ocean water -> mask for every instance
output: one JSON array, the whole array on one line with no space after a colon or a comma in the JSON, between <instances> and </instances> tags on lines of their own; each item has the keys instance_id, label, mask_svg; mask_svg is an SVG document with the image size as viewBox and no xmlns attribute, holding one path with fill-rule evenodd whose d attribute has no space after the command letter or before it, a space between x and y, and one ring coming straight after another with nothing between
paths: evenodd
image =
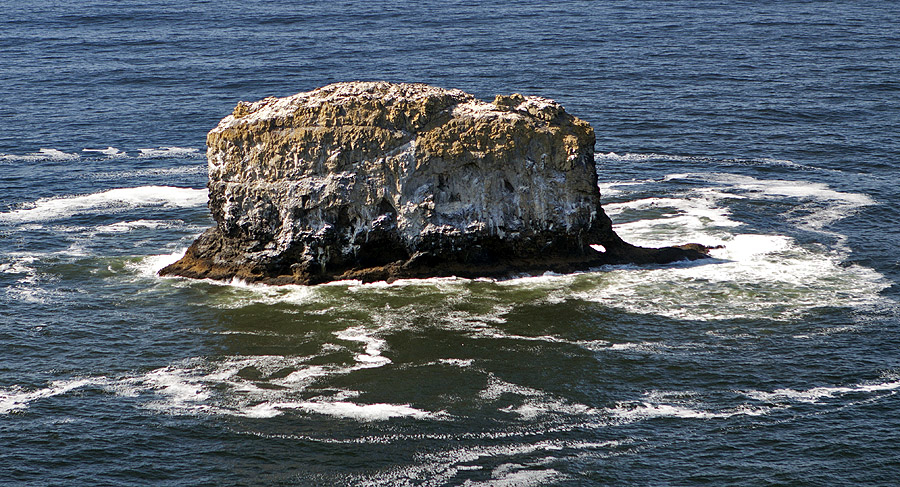
<instances>
[{"instance_id":1,"label":"ocean water","mask_svg":"<svg viewBox=\"0 0 900 487\"><path fill-rule=\"evenodd\" d=\"M389 2L152 1L130 2L22 0L3 4L0 37L0 485L411 485L521 486L560 485L895 485L900 475L900 214L900 9L890 2L844 1L730 2L644 1ZM466 90L482 98L517 92L554 98L597 130L596 159L605 208L626 240L647 246L696 242L721 246L710 261L651 267L617 266L582 273L495 280L441 279L276 287L156 277L155 271L176 259L211 222L206 205L205 134L240 101L287 95L344 80L417 81Z\"/></svg>"}]
</instances>

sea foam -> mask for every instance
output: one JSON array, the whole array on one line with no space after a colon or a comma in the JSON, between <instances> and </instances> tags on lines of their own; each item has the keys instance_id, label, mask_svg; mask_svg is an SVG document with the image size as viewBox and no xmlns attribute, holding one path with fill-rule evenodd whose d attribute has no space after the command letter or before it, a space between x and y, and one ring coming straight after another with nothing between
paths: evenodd
<instances>
[{"instance_id":1,"label":"sea foam","mask_svg":"<svg viewBox=\"0 0 900 487\"><path fill-rule=\"evenodd\" d=\"M802 390L783 388L769 392L761 391L745 391L744 394L751 398L764 402L773 402L790 401L817 404L826 399L852 394L864 394L900 390L900 379L893 377L880 382L871 382L855 384L847 386L823 386Z\"/></svg>"},{"instance_id":2,"label":"sea foam","mask_svg":"<svg viewBox=\"0 0 900 487\"><path fill-rule=\"evenodd\" d=\"M93 148L83 148L81 152L87 160L99 156L110 159L131 158L145 159L174 158L194 158L204 154L198 148L167 146L155 148L143 148L137 149L137 155L129 155L128 151L109 146L103 149ZM64 161L77 160L81 158L80 153L72 153L53 148L42 148L37 152L22 154L0 154L0 161L21 162Z\"/></svg>"},{"instance_id":3,"label":"sea foam","mask_svg":"<svg viewBox=\"0 0 900 487\"><path fill-rule=\"evenodd\" d=\"M145 148L139 149L140 157L145 158L156 158L175 157L194 156L200 153L199 149L195 148L188 148L167 146L169 147L149 148Z\"/></svg>"},{"instance_id":4,"label":"sea foam","mask_svg":"<svg viewBox=\"0 0 900 487\"><path fill-rule=\"evenodd\" d=\"M619 162L648 162L652 161L690 163L709 163L723 165L734 164L741 165L780 166L816 170L825 170L816 167L800 164L790 160L764 157L756 158L720 158L708 156L692 156L672 154L652 153L621 153L609 152L607 153L595 153L595 161L601 164L606 161Z\"/></svg>"},{"instance_id":5,"label":"sea foam","mask_svg":"<svg viewBox=\"0 0 900 487\"><path fill-rule=\"evenodd\" d=\"M356 361L368 367L377 367L392 363L387 357L382 356L382 352L386 345L385 341L376 337L371 334L370 330L360 326L361 327L354 327L335 333L336 337L342 340L361 342L365 344L365 353L360 353L355 355Z\"/></svg>"},{"instance_id":6,"label":"sea foam","mask_svg":"<svg viewBox=\"0 0 900 487\"><path fill-rule=\"evenodd\" d=\"M126 153L116 148L110 146L105 149L87 149L89 148L82 149L82 152L91 153L96 153L105 155L110 158L119 158L128 156Z\"/></svg>"},{"instance_id":7,"label":"sea foam","mask_svg":"<svg viewBox=\"0 0 900 487\"><path fill-rule=\"evenodd\" d=\"M62 161L78 159L80 155L73 153L67 153L57 149L40 148L39 152L22 155L0 154L0 160L33 162L36 161Z\"/></svg>"},{"instance_id":8,"label":"sea foam","mask_svg":"<svg viewBox=\"0 0 900 487\"><path fill-rule=\"evenodd\" d=\"M184 256L187 249L183 248L168 254L153 255L145 257L136 263L127 264L126 266L136 271L138 275L145 277L157 277L158 272L163 268L179 260Z\"/></svg>"},{"instance_id":9,"label":"sea foam","mask_svg":"<svg viewBox=\"0 0 900 487\"><path fill-rule=\"evenodd\" d=\"M792 180L775 180L759 179L748 176L724 173L687 173L667 175L667 180L698 180L718 185L732 197L739 196L768 200L790 198L802 203L816 203L802 208L804 215L793 220L811 230L820 230L837 221L850 216L860 208L878 203L867 194L836 191L823 183Z\"/></svg>"},{"instance_id":10,"label":"sea foam","mask_svg":"<svg viewBox=\"0 0 900 487\"><path fill-rule=\"evenodd\" d=\"M6 389L0 389L0 414L8 414L14 411L19 411L27 408L34 401L64 394L86 386L93 385L104 384L106 380L91 378L77 378L69 380L60 380L51 382L47 387L30 391L26 391L17 386Z\"/></svg>"},{"instance_id":11,"label":"sea foam","mask_svg":"<svg viewBox=\"0 0 900 487\"><path fill-rule=\"evenodd\" d=\"M0 222L14 222L18 223L56 220L82 214L113 213L136 207L195 207L205 205L208 198L206 189L198 189L163 186L143 186L130 188L119 188L86 195L46 198L42 198L21 209L0 213Z\"/></svg>"},{"instance_id":12,"label":"sea foam","mask_svg":"<svg viewBox=\"0 0 900 487\"><path fill-rule=\"evenodd\" d=\"M359 396L357 391L328 389L320 390L315 386L321 381L389 363L389 359L375 360L358 356L358 363L351 365L334 364L316 365L307 363L317 356L236 356L210 360L199 357L190 359L138 375L105 380L103 386L119 395L148 397L144 407L164 414L183 415L205 414L259 418L270 418L292 411L365 421L379 421L400 417L424 420L446 418L446 413L420 410L408 404L366 403L347 400ZM378 342L367 343L367 355L379 358ZM350 340L361 341L365 333L347 332ZM256 378L245 378L245 370L253 370ZM333 347L323 346L323 353L334 352ZM283 377L273 373L294 369Z\"/></svg>"},{"instance_id":13,"label":"sea foam","mask_svg":"<svg viewBox=\"0 0 900 487\"><path fill-rule=\"evenodd\" d=\"M799 181L757 179L742 175L719 173L670 174L662 182L674 185L668 196L628 199L628 194L641 194L643 183L631 181L617 188L619 201L603 205L614 220L622 222L614 228L627 241L637 245L653 247L693 242L722 247L710 251L712 261L677 264L661 268L627 266L608 269L604 279L593 288L575 293L578 298L637 313L703 321L742 318L783 320L796 318L815 308L823 306L852 307L869 306L882 300L879 294L890 283L872 268L842 263L847 252L842 245L844 237L827 231L828 226L863 207L877 204L869 195L837 191L824 184ZM799 228L822 233L836 242L831 245L802 245L789 235L752 232L753 222L740 221L733 216L730 204L738 202L796 201L804 207L801 216L784 215ZM647 181L658 186L659 181Z\"/></svg>"},{"instance_id":14,"label":"sea foam","mask_svg":"<svg viewBox=\"0 0 900 487\"><path fill-rule=\"evenodd\" d=\"M620 402L616 407L607 409L606 413L621 420L628 421L634 421L661 418L700 419L724 419L739 415L754 416L760 416L769 412L770 408L754 408L743 406L732 409L719 411L713 411L691 408L679 405L667 404L657 404L646 402Z\"/></svg>"},{"instance_id":15,"label":"sea foam","mask_svg":"<svg viewBox=\"0 0 900 487\"><path fill-rule=\"evenodd\" d=\"M309 413L314 413L336 417L353 419L361 421L382 421L399 417L407 417L415 419L432 419L443 415L429 412L414 408L407 404L388 404L384 403L368 404L359 404L343 401L329 402L325 401L287 402L274 403L273 407L279 410L286 409L297 409Z\"/></svg>"}]
</instances>

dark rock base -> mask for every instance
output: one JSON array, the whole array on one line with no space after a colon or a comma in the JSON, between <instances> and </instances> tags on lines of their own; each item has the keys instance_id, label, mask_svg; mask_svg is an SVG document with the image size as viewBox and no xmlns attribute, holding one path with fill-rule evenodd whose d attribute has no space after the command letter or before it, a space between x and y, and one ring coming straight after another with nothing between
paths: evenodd
<instances>
[{"instance_id":1,"label":"dark rock base","mask_svg":"<svg viewBox=\"0 0 900 487\"><path fill-rule=\"evenodd\" d=\"M636 264L664 264L708 258L709 248L699 244L688 244L676 247L652 248L637 247L618 239L604 242L605 252L591 250L583 255L557 256L551 255L537 258L491 259L474 263L449 260L429 252L417 252L407 259L378 265L346 266L311 270L295 268L292 272L278 272L277 269L290 270L289 266L271 266L267 268L257 264L234 264L242 261L243 252L235 250L247 247L224 238L215 226L203 234L191 246L182 259L164 268L158 274L162 276L176 276L200 279L226 280L239 279L246 282L273 285L299 284L310 285L343 280L357 280L365 283L383 281L392 282L399 279L440 277L486 278L508 278L521 275L538 275L546 272L567 273L585 271L607 265Z\"/></svg>"}]
</instances>

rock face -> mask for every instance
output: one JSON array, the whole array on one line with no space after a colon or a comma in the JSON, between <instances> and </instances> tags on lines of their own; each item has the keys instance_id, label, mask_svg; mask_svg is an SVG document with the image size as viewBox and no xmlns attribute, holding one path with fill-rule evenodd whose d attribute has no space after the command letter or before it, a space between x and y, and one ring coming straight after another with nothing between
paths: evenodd
<instances>
[{"instance_id":1,"label":"rock face","mask_svg":"<svg viewBox=\"0 0 900 487\"><path fill-rule=\"evenodd\" d=\"M466 93L419 84L354 82L334 84L285 98L269 98L253 103L241 103L208 134L209 206L217 225L200 236L181 260L163 269L160 274L219 279L239 278L250 282L311 284L341 279L388 280L405 277L454 276L496 276L552 270L565 272L612 263L648 263L705 257L702 246L645 250L625 243L613 232L611 222L601 208L593 155L595 136L589 124L567 113L558 103L543 98L517 95L498 96L489 104ZM593 249L590 244L602 244L604 252Z\"/></svg>"}]
</instances>

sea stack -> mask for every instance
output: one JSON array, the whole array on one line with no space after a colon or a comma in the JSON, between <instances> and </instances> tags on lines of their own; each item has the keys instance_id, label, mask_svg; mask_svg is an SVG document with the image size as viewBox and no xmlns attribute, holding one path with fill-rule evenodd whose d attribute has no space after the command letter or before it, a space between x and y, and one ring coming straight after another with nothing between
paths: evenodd
<instances>
[{"instance_id":1,"label":"sea stack","mask_svg":"<svg viewBox=\"0 0 900 487\"><path fill-rule=\"evenodd\" d=\"M660 263L705 257L704 247L693 245L655 249L638 248L621 241L601 207L594 158L594 131L588 123L569 114L554 100L516 94L496 97L490 104L464 92L425 85L378 82L344 82L283 98L270 97L253 103L242 102L208 134L209 207L216 224L193 243L181 260L161 270L160 274L196 278L233 279L272 284L311 284L348 279L371 281L443 276L500 277L523 273L568 272L617 263Z\"/></svg>"}]
</instances>

